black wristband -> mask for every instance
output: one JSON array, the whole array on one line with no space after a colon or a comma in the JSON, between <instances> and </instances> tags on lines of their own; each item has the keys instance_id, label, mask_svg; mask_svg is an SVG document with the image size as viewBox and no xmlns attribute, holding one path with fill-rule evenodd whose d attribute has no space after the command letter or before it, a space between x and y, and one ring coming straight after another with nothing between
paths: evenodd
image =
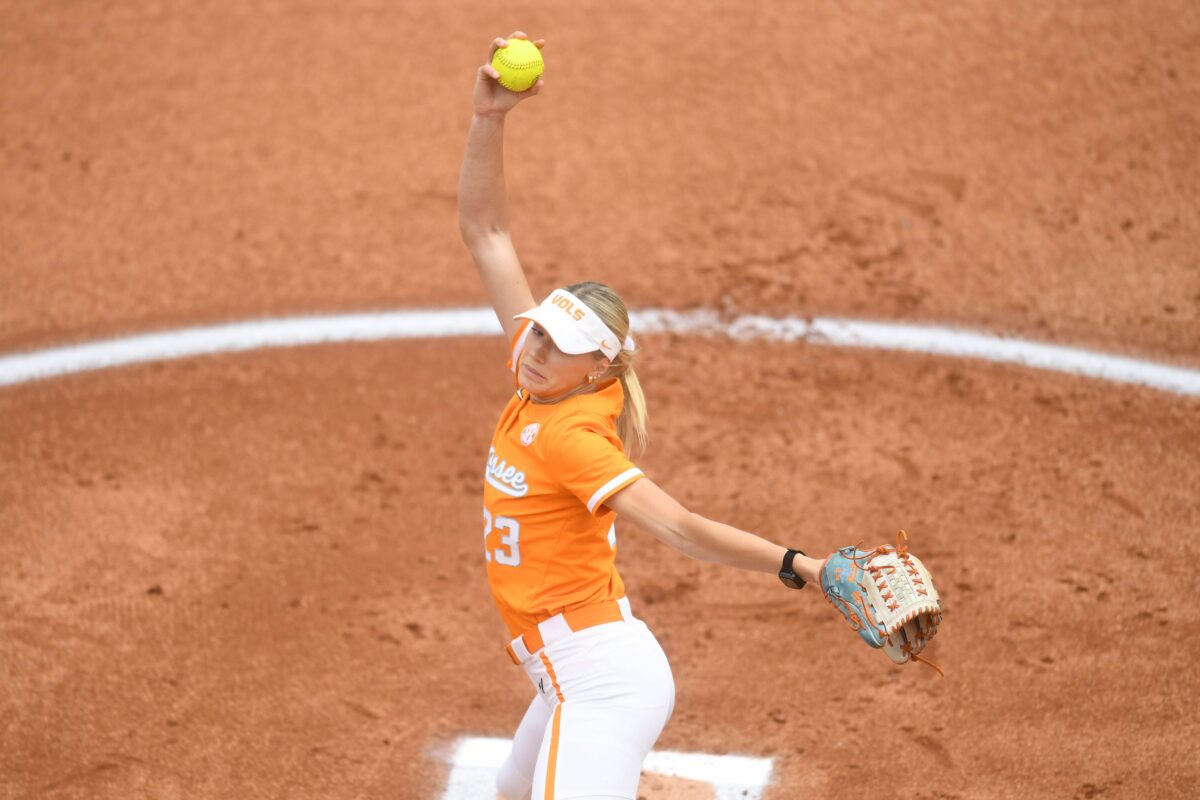
<instances>
[{"instance_id":1,"label":"black wristband","mask_svg":"<svg viewBox=\"0 0 1200 800\"><path fill-rule=\"evenodd\" d=\"M806 581L799 577L793 570L793 562L796 555L806 555L803 551L792 549L788 549L783 559L779 576L782 583L790 588L799 590L805 587Z\"/></svg>"}]
</instances>

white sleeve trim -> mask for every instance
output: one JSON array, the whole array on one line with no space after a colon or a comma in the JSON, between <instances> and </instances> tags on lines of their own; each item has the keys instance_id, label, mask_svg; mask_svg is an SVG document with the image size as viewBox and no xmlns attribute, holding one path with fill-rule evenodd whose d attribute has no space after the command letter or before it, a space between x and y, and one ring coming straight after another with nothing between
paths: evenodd
<instances>
[{"instance_id":1,"label":"white sleeve trim","mask_svg":"<svg viewBox=\"0 0 1200 800\"><path fill-rule=\"evenodd\" d=\"M594 513L595 507L601 503L607 496L619 486L628 481L632 478L643 475L643 471L635 467L629 469L608 481L595 492L587 503L587 507L589 511Z\"/></svg>"},{"instance_id":2,"label":"white sleeve trim","mask_svg":"<svg viewBox=\"0 0 1200 800\"><path fill-rule=\"evenodd\" d=\"M519 357L525 345L530 330L532 326L531 322L525 321L522 329L515 341L511 354L512 372L517 373Z\"/></svg>"}]
</instances>

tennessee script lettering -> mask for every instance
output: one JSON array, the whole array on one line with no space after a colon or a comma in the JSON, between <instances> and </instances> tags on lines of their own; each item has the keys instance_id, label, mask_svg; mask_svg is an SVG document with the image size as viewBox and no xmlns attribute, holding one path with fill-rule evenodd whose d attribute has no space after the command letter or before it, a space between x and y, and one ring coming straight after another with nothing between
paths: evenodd
<instances>
[{"instance_id":1,"label":"tennessee script lettering","mask_svg":"<svg viewBox=\"0 0 1200 800\"><path fill-rule=\"evenodd\" d=\"M498 457L493 447L491 447L485 472L485 479L488 484L507 495L515 497L524 497L528 492L529 488L526 482L525 474Z\"/></svg>"}]
</instances>

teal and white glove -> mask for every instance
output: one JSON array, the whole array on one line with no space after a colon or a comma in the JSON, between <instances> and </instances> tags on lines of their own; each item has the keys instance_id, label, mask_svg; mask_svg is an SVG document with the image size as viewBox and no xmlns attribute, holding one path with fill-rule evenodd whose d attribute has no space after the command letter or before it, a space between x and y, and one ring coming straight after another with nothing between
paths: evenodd
<instances>
[{"instance_id":1,"label":"teal and white glove","mask_svg":"<svg viewBox=\"0 0 1200 800\"><path fill-rule=\"evenodd\" d=\"M873 648L882 648L895 663L903 664L911 660L921 661L944 675L941 669L919 655L936 633L942 617L942 605L929 572L922 562L907 551L907 534L900 530L896 545L882 545L869 550L847 547L834 552L825 560L820 571L820 582L826 599L843 614L864 641Z\"/></svg>"}]
</instances>

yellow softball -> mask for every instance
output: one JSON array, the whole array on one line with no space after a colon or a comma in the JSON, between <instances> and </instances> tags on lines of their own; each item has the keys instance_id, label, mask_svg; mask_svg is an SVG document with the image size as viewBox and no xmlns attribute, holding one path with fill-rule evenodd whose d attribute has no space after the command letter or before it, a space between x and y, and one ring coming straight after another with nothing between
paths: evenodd
<instances>
[{"instance_id":1,"label":"yellow softball","mask_svg":"<svg viewBox=\"0 0 1200 800\"><path fill-rule=\"evenodd\" d=\"M508 46L496 49L492 59L492 65L499 74L499 84L513 92L523 92L532 87L543 73L544 65L540 50L529 40L514 38L508 40Z\"/></svg>"}]
</instances>

